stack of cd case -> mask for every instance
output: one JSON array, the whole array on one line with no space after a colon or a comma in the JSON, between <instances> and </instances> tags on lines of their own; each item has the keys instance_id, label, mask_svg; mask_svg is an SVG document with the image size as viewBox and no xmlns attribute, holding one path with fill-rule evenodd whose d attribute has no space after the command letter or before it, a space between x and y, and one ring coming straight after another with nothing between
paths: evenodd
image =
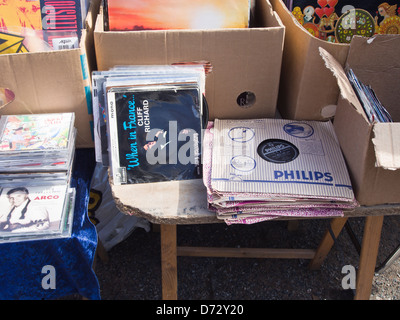
<instances>
[{"instance_id":1,"label":"stack of cd case","mask_svg":"<svg viewBox=\"0 0 400 320\"><path fill-rule=\"evenodd\" d=\"M344 210L351 210L357 206L346 165L331 122L303 121L294 121L281 119L221 120L216 118L214 122L210 122L204 137L204 170L203 181L207 188L209 208L216 212L217 217L229 224L238 223L251 223L283 217L317 217L342 216Z\"/></svg>"},{"instance_id":2,"label":"stack of cd case","mask_svg":"<svg viewBox=\"0 0 400 320\"><path fill-rule=\"evenodd\" d=\"M64 237L70 236L72 231L72 221L74 212L75 190L69 187L75 151L76 128L74 127L75 119L74 113L50 113L46 114L4 115L0 119L0 243L4 243Z\"/></svg>"},{"instance_id":3,"label":"stack of cd case","mask_svg":"<svg viewBox=\"0 0 400 320\"><path fill-rule=\"evenodd\" d=\"M96 161L110 167L110 175L114 185L124 184L145 183L176 180L201 179L201 137L203 125L208 117L205 99L205 73L203 64L179 65L119 66L107 71L96 71L92 73Z\"/></svg>"}]
</instances>

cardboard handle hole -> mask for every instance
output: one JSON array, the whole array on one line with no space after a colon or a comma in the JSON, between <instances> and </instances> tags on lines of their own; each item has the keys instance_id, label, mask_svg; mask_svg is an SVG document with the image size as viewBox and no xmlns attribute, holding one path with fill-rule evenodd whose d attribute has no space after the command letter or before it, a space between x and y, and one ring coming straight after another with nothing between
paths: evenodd
<instances>
[{"instance_id":1,"label":"cardboard handle hole","mask_svg":"<svg viewBox=\"0 0 400 320\"><path fill-rule=\"evenodd\" d=\"M244 108L248 108L254 105L256 101L256 96L253 92L247 91L240 93L239 96L237 98L237 102L238 106Z\"/></svg>"}]
</instances>

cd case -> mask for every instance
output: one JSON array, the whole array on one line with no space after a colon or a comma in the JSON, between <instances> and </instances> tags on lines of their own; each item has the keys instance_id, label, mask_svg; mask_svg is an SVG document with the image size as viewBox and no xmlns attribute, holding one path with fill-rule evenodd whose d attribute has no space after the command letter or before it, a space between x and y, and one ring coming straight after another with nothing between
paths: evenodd
<instances>
[{"instance_id":1,"label":"cd case","mask_svg":"<svg viewBox=\"0 0 400 320\"><path fill-rule=\"evenodd\" d=\"M75 148L76 129L74 127L75 117L75 113L54 113L50 114L3 115L0 119L0 173L19 172L46 171L57 171L68 170L71 164Z\"/></svg>"},{"instance_id":2,"label":"cd case","mask_svg":"<svg viewBox=\"0 0 400 320\"><path fill-rule=\"evenodd\" d=\"M0 243L5 243L70 237L72 232L72 225L74 213L75 195L75 189L64 185L31 186L25 187L21 185L19 186L7 187L1 188L0 201Z\"/></svg>"},{"instance_id":3,"label":"cd case","mask_svg":"<svg viewBox=\"0 0 400 320\"><path fill-rule=\"evenodd\" d=\"M74 213L75 189L70 187L72 168L74 163L76 130L74 126L75 113L52 113L48 114L4 115L0 119L0 243L5 243L70 237L72 230L72 221Z\"/></svg>"}]
</instances>

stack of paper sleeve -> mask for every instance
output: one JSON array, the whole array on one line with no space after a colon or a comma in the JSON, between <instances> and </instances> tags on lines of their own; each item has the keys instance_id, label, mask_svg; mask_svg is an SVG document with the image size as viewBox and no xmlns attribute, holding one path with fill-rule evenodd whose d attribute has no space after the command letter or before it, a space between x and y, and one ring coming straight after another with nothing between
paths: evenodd
<instances>
[{"instance_id":1,"label":"stack of paper sleeve","mask_svg":"<svg viewBox=\"0 0 400 320\"><path fill-rule=\"evenodd\" d=\"M283 217L319 217L342 216L344 210L351 210L357 206L346 165L331 122L303 121L294 121L278 119L224 120L217 119L209 123L204 135L203 148L203 180L207 190L209 208L215 211L218 218L222 219L228 224L239 223L248 224Z\"/></svg>"}]
</instances>

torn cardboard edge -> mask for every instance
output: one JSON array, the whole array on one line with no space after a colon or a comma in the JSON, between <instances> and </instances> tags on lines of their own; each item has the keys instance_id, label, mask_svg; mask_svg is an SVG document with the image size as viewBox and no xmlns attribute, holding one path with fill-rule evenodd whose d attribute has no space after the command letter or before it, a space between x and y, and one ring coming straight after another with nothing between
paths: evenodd
<instances>
[{"instance_id":1,"label":"torn cardboard edge","mask_svg":"<svg viewBox=\"0 0 400 320\"><path fill-rule=\"evenodd\" d=\"M337 80L341 95L344 99L348 100L351 104L360 114L364 114L361 104L358 99L349 81L341 64L327 51L323 48L319 46L319 51L320 55L325 63L325 65L333 74Z\"/></svg>"},{"instance_id":2,"label":"torn cardboard edge","mask_svg":"<svg viewBox=\"0 0 400 320\"><path fill-rule=\"evenodd\" d=\"M381 167L388 170L396 170L400 169L400 145L399 141L400 137L400 123L376 123L373 127L374 136L372 139L374 146L376 158L376 166Z\"/></svg>"},{"instance_id":3,"label":"torn cardboard edge","mask_svg":"<svg viewBox=\"0 0 400 320\"><path fill-rule=\"evenodd\" d=\"M135 184L121 185L114 185L111 178L110 183L113 196L116 201L117 206L124 212L130 212L134 215L137 215L151 220L156 223L161 223L166 219L170 223L174 220L178 223L183 223L187 220L210 217L215 220L215 214L208 210L206 190L202 179L166 181L160 182ZM134 193L135 197L131 197Z\"/></svg>"}]
</instances>

